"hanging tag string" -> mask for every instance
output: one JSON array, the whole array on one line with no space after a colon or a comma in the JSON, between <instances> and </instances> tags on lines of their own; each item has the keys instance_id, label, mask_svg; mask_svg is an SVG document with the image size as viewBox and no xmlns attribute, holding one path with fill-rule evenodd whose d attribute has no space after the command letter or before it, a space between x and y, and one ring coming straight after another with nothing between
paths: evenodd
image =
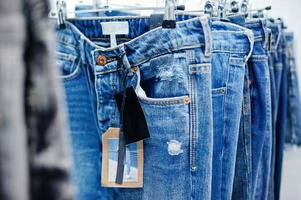
<instances>
[{"instance_id":1,"label":"hanging tag string","mask_svg":"<svg viewBox=\"0 0 301 200\"><path fill-rule=\"evenodd\" d=\"M124 71L124 76L122 81L123 87L123 91L121 107L120 112L120 126L119 141L118 156L117 173L115 181L115 183L120 184L124 183L123 182L124 168L124 162L126 154L126 148L124 134L123 125L124 117L124 113L126 96L127 80L128 71L126 68Z\"/></svg>"}]
</instances>

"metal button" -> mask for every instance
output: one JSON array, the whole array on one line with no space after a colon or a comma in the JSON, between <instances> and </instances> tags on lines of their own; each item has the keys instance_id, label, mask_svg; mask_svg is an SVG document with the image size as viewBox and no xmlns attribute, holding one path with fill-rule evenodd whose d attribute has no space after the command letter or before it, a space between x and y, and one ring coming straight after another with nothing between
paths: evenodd
<instances>
[{"instance_id":1,"label":"metal button","mask_svg":"<svg viewBox=\"0 0 301 200\"><path fill-rule=\"evenodd\" d=\"M186 105L190 103L190 98L189 97L185 97L184 100L184 104L186 104Z\"/></svg>"},{"instance_id":2,"label":"metal button","mask_svg":"<svg viewBox=\"0 0 301 200\"><path fill-rule=\"evenodd\" d=\"M98 56L97 56L96 60L97 64L103 66L107 64L107 58L105 56L101 55L100 55Z\"/></svg>"},{"instance_id":3,"label":"metal button","mask_svg":"<svg viewBox=\"0 0 301 200\"><path fill-rule=\"evenodd\" d=\"M193 172L197 170L197 167L196 166L192 166L191 168L191 172L192 170Z\"/></svg>"}]
</instances>

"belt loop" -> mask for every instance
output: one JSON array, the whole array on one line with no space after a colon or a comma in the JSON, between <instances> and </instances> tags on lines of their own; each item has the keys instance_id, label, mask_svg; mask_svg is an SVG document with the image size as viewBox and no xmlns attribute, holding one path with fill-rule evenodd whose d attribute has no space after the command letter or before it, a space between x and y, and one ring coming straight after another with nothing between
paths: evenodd
<instances>
[{"instance_id":1,"label":"belt loop","mask_svg":"<svg viewBox=\"0 0 301 200\"><path fill-rule=\"evenodd\" d=\"M126 75L129 75L133 73L131 69L132 68L127 57L126 53L124 49L124 45L121 50L121 57L120 55L122 62L122 66L123 64L122 68L129 74Z\"/></svg>"},{"instance_id":2,"label":"belt loop","mask_svg":"<svg viewBox=\"0 0 301 200\"><path fill-rule=\"evenodd\" d=\"M275 46L277 50L279 47L280 42L282 35L282 29L280 23L277 27L278 31L278 35Z\"/></svg>"},{"instance_id":3,"label":"belt loop","mask_svg":"<svg viewBox=\"0 0 301 200\"><path fill-rule=\"evenodd\" d=\"M201 22L204 35L205 41L205 53L204 51L205 56L211 56L212 52L212 35L209 23L209 20L207 16L204 16L200 18L200 22Z\"/></svg>"},{"instance_id":4,"label":"belt loop","mask_svg":"<svg viewBox=\"0 0 301 200\"><path fill-rule=\"evenodd\" d=\"M85 52L87 51L84 51L85 47L84 41L85 42L83 38L82 37L81 35L79 40L80 46L80 53L81 59L84 65L85 64L87 63Z\"/></svg>"},{"instance_id":5,"label":"belt loop","mask_svg":"<svg viewBox=\"0 0 301 200\"><path fill-rule=\"evenodd\" d=\"M264 32L264 44L263 44L265 49L267 50L268 48L269 32L267 28L264 20L260 20L262 28Z\"/></svg>"},{"instance_id":6,"label":"belt loop","mask_svg":"<svg viewBox=\"0 0 301 200\"><path fill-rule=\"evenodd\" d=\"M272 48L272 33L270 29L267 29L267 51L270 52L271 52Z\"/></svg>"},{"instance_id":7,"label":"belt loop","mask_svg":"<svg viewBox=\"0 0 301 200\"><path fill-rule=\"evenodd\" d=\"M246 59L245 62L246 62L251 58L253 51L255 41L253 32L251 30L247 29L245 29L245 34L247 37L249 41L250 47L249 53L248 54L245 59Z\"/></svg>"}]
</instances>

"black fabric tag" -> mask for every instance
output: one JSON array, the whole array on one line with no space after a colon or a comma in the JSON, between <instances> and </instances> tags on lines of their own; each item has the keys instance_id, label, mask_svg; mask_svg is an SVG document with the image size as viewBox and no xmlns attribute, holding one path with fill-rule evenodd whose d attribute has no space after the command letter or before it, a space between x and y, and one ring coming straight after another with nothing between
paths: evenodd
<instances>
[{"instance_id":1,"label":"black fabric tag","mask_svg":"<svg viewBox=\"0 0 301 200\"><path fill-rule=\"evenodd\" d=\"M125 143L128 144L134 143L145 139L150 137L149 131L148 129L146 120L141 106L139 100L133 87L130 87L126 89L126 94L124 110L123 115L123 125L122 123L124 133ZM123 92L115 94L115 99L120 112L122 103Z\"/></svg>"},{"instance_id":2,"label":"black fabric tag","mask_svg":"<svg viewBox=\"0 0 301 200\"><path fill-rule=\"evenodd\" d=\"M164 19L164 15L162 14L151 14L150 17L150 28L151 30L158 27L162 26L163 21Z\"/></svg>"}]
</instances>

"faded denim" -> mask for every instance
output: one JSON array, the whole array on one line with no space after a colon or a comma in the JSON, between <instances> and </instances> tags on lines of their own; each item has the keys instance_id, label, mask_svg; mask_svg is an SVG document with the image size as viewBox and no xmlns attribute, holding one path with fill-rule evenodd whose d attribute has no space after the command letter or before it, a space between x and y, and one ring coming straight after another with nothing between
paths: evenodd
<instances>
[{"instance_id":1,"label":"faded denim","mask_svg":"<svg viewBox=\"0 0 301 200\"><path fill-rule=\"evenodd\" d=\"M213 110L214 132L213 162L212 181L212 200L225 199L231 199L232 193L232 188L234 180L236 154L239 132L243 95L245 69L246 63L251 54L253 46L253 35L251 31L235 24L224 22L216 21L212 23L213 48L212 71L212 82Z\"/></svg>"},{"instance_id":2,"label":"faded denim","mask_svg":"<svg viewBox=\"0 0 301 200\"><path fill-rule=\"evenodd\" d=\"M176 29L166 29L158 28L149 32L148 19L137 19L129 20L130 29L128 38L120 38L117 43L126 42L115 48L107 48L109 44L108 40L102 36L99 21L75 21L67 22L65 30L58 30L57 43L58 66L62 71L66 89L66 102L68 106L75 163L74 176L78 189L77 199L136 199L201 199L211 199L211 186L213 133L211 83L211 34L207 18L195 18L183 22L179 22ZM119 127L119 113L113 96L122 89L121 78L124 73L123 68L128 69L139 66L141 78L141 85L147 97L139 96L140 102L144 111L150 132L151 138L144 141L144 187L140 189L108 189L100 186L101 157L101 135L110 127ZM177 155L171 155L168 150L170 141L176 141L181 145ZM137 73L128 73L128 85L136 86L140 83ZM103 66L97 65L95 59L100 55L105 55L109 62ZM189 96L190 104L186 101Z\"/></svg>"},{"instance_id":3,"label":"faded denim","mask_svg":"<svg viewBox=\"0 0 301 200\"><path fill-rule=\"evenodd\" d=\"M299 82L297 74L297 70L294 45L295 45L294 36L293 32L289 32L285 34L286 42L286 50L287 56L286 60L288 69L288 119L286 137L286 142L293 144L301 145L301 121L300 123L301 115L301 106L300 95Z\"/></svg>"},{"instance_id":4,"label":"faded denim","mask_svg":"<svg viewBox=\"0 0 301 200\"><path fill-rule=\"evenodd\" d=\"M272 146L272 113L271 96L270 73L268 62L268 53L266 48L268 43L267 36L268 34L264 20L258 19L247 21L246 27L253 31L255 40L252 55L248 63L249 67L249 71L251 107L251 130L252 134L251 138L252 146L252 193L252 199L266 199L268 194L271 162Z\"/></svg>"}]
</instances>

